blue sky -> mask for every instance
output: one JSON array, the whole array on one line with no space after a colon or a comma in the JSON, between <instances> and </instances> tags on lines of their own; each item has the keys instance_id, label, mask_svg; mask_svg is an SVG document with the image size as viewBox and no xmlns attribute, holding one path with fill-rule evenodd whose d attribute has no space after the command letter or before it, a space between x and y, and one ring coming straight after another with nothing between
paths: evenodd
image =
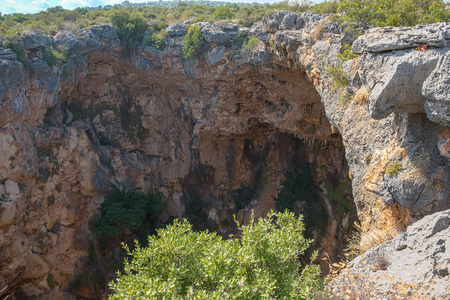
<instances>
[{"instance_id":1,"label":"blue sky","mask_svg":"<svg viewBox=\"0 0 450 300\"><path fill-rule=\"evenodd\" d=\"M50 7L57 6L61 6L67 9L72 9L78 7L83 7L87 6L94 7L101 5L116 4L121 2L124 0L0 0L0 12L5 13L14 13L18 12L25 13L33 13L45 10ZM239 2L267 2L272 3L281 1L283 0L233 0ZM137 3L142 3L148 0L130 0L130 2ZM322 0L313 0L314 3L322 2ZM445 2L449 2L450 0L446 0ZM234 1L232 0L228 0L229 2Z\"/></svg>"},{"instance_id":2,"label":"blue sky","mask_svg":"<svg viewBox=\"0 0 450 300\"><path fill-rule=\"evenodd\" d=\"M100 5L104 5L121 3L124 0L0 0L0 12L5 13L14 13L18 12L25 13L33 13L45 10L50 7L61 6L67 9L72 9L78 7L86 7L84 6L96 7ZM272 3L282 1L280 0L233 0L237 2L268 2ZM135 3L140 3L148 1L146 0L130 0L130 2ZM317 0L313 2L321 2ZM227 0L231 2L232 0Z\"/></svg>"}]
</instances>

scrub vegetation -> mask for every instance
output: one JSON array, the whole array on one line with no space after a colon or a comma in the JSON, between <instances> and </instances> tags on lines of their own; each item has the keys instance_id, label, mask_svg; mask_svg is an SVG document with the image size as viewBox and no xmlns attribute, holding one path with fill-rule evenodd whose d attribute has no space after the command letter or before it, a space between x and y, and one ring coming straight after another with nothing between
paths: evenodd
<instances>
[{"instance_id":1,"label":"scrub vegetation","mask_svg":"<svg viewBox=\"0 0 450 300\"><path fill-rule=\"evenodd\" d=\"M113 292L109 299L306 299L324 288L319 265L310 265L302 266L298 258L305 253L311 241L303 237L304 226L301 217L295 217L294 213L287 212L275 214L272 212L257 222L252 218L249 224L238 227L242 234L241 238L224 240L215 233L193 231L191 226L186 220L181 222L177 220L165 229L159 229L157 235L148 237L148 247L142 249L137 242L133 251L125 246L129 256L123 272L118 274L117 280L109 284ZM313 261L318 256L314 253Z\"/></svg>"}]
</instances>

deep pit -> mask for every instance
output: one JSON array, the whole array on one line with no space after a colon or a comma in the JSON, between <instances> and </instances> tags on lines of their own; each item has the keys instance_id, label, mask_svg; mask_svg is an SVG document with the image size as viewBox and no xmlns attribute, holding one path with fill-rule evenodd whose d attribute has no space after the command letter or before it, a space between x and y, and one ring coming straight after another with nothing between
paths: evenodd
<instances>
[{"instance_id":1,"label":"deep pit","mask_svg":"<svg viewBox=\"0 0 450 300\"><path fill-rule=\"evenodd\" d=\"M156 188L163 193L166 207L160 219L160 227L175 217L188 219L196 230L211 229L226 237L238 233L233 216L241 223L249 222L252 212L256 218L266 215L271 210L291 210L305 216L306 236L315 240L311 248L336 260L341 253L356 216L348 167L341 135L328 121L319 95L303 69L289 65L283 60L274 59L272 63L237 62L232 58L213 65L201 60L192 64L170 54L151 57L144 53L129 59L100 52L89 52L86 57L75 59L61 71L61 83L56 102L49 105L38 126L36 141L35 170L17 180L23 184L20 196L24 198L18 210L24 216L15 233L18 241L23 243L20 253L5 251L4 261L17 266L3 281L15 291L17 297L52 293L53 290L85 298L100 298L107 293L107 283L124 260L119 246L122 240L145 239L148 228L134 235L130 234L104 244L93 235L93 227L99 215L99 206L113 188L148 192ZM328 265L322 262L323 272L328 273ZM233 57L230 49L222 55Z\"/></svg>"},{"instance_id":2,"label":"deep pit","mask_svg":"<svg viewBox=\"0 0 450 300\"><path fill-rule=\"evenodd\" d=\"M334 261L342 251L345 237L351 230L351 224L356 218L347 163L341 136L329 123L319 96L303 70L279 65L262 66L247 64L236 67L229 63L221 68L209 66L205 63L196 66L195 73L175 63L162 69L146 72L132 64L94 53L87 60L86 75L74 84L63 86L59 95L60 103L47 112L44 127L54 130L73 127L90 142L89 149L99 156L94 181L106 187L97 189L102 195L115 185L122 189L163 190L167 203L160 224L174 217L187 218L197 230L211 229L226 237L237 232L233 216L241 223L249 221L252 211L256 217L264 216L271 210L292 210L305 216L306 236L316 239L311 249L318 249L322 255L326 252ZM97 288L93 286L89 289L80 286L71 291L78 296L93 297L90 293ZM85 261L77 266L78 272L85 274L90 267ZM327 273L327 265L323 263L323 270ZM87 279L82 284L92 285ZM142 60L134 62L142 65Z\"/></svg>"}]
</instances>

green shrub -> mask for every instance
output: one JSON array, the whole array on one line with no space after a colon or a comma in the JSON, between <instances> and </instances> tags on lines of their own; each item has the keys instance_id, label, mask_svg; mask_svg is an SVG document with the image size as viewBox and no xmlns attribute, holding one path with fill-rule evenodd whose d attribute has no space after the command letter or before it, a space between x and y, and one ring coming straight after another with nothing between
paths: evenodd
<instances>
[{"instance_id":1,"label":"green shrub","mask_svg":"<svg viewBox=\"0 0 450 300\"><path fill-rule=\"evenodd\" d=\"M311 7L311 10L316 13L319 14L323 15L324 14L332 14L336 13L338 9L339 1L337 0L327 0L329 1L324 1L320 3L318 3Z\"/></svg>"},{"instance_id":2,"label":"green shrub","mask_svg":"<svg viewBox=\"0 0 450 300\"><path fill-rule=\"evenodd\" d=\"M344 13L342 19L347 23L359 26L367 27L372 26L413 26L419 24L423 24L450 20L450 12L446 10L444 1L440 0L361 0L357 1L349 0L340 0L338 11Z\"/></svg>"},{"instance_id":3,"label":"green shrub","mask_svg":"<svg viewBox=\"0 0 450 300\"><path fill-rule=\"evenodd\" d=\"M238 227L242 233L241 239L224 240L215 233L193 231L191 226L186 220L181 223L177 220L165 229L159 229L157 236L148 236L148 248L141 248L138 243L132 252L125 246L130 259L125 261L124 273L119 273L116 281L109 284L114 292L109 299L305 299L314 291L323 289L323 282L320 276L320 267L316 265L301 266L299 255L303 254L311 242L303 237L304 226L301 217L296 218L293 213L287 213L270 214L256 222L252 219L249 225Z\"/></svg>"},{"instance_id":4,"label":"green shrub","mask_svg":"<svg viewBox=\"0 0 450 300\"><path fill-rule=\"evenodd\" d=\"M191 25L187 27L187 32L183 39L183 46L182 50L183 54L183 58L189 61L194 61L195 57L199 55L201 48L203 44L203 38L200 27L196 25Z\"/></svg>"},{"instance_id":5,"label":"green shrub","mask_svg":"<svg viewBox=\"0 0 450 300\"><path fill-rule=\"evenodd\" d=\"M163 50L166 46L166 40L168 36L167 31L165 30L160 31L162 32L154 32L151 34L146 42L147 45L149 46L153 46L160 50Z\"/></svg>"},{"instance_id":6,"label":"green shrub","mask_svg":"<svg viewBox=\"0 0 450 300\"><path fill-rule=\"evenodd\" d=\"M338 98L339 102L343 105L345 105L350 102L352 98L352 94L345 90L340 94L340 96Z\"/></svg>"},{"instance_id":7,"label":"green shrub","mask_svg":"<svg viewBox=\"0 0 450 300\"><path fill-rule=\"evenodd\" d=\"M337 206L341 219L350 213L354 206L354 202L351 196L352 187L350 183L343 181L336 185L326 183L324 187L327 193L327 198L333 202Z\"/></svg>"},{"instance_id":8,"label":"green shrub","mask_svg":"<svg viewBox=\"0 0 450 300\"><path fill-rule=\"evenodd\" d=\"M247 41L243 43L242 50L244 57L249 58L256 49L257 46L259 42L259 40L258 38L254 36L250 36Z\"/></svg>"},{"instance_id":9,"label":"green shrub","mask_svg":"<svg viewBox=\"0 0 450 300\"><path fill-rule=\"evenodd\" d=\"M4 48L8 48L12 50L17 56L17 60L21 62L24 66L28 66L29 65L29 61L26 55L26 51L25 51L22 39L19 35L14 35L10 36L6 36L2 44Z\"/></svg>"},{"instance_id":10,"label":"green shrub","mask_svg":"<svg viewBox=\"0 0 450 300\"><path fill-rule=\"evenodd\" d=\"M122 43L124 53L127 54L133 49L135 49L142 41L145 32L149 27L145 19L140 15L135 12L131 13L127 10L122 9L120 10L114 10L110 16L110 20L113 25L117 31L119 37Z\"/></svg>"},{"instance_id":11,"label":"green shrub","mask_svg":"<svg viewBox=\"0 0 450 300\"><path fill-rule=\"evenodd\" d=\"M256 188L241 184L241 188L234 190L232 190L230 194L237 209L239 210L246 207L247 206L251 203L251 201L255 199L257 195L256 190Z\"/></svg>"},{"instance_id":12,"label":"green shrub","mask_svg":"<svg viewBox=\"0 0 450 300\"><path fill-rule=\"evenodd\" d=\"M327 211L319 193L319 189L314 181L314 175L311 166L307 166L295 175L289 172L285 173L286 178L281 184L281 188L275 200L276 202L276 209L279 211L289 210L297 214L303 214L305 217L305 223L307 231L306 236L311 238L323 236L326 233L328 217Z\"/></svg>"},{"instance_id":13,"label":"green shrub","mask_svg":"<svg viewBox=\"0 0 450 300\"><path fill-rule=\"evenodd\" d=\"M336 56L340 63L339 67L333 67L329 66L326 70L328 74L332 79L333 89L336 90L342 89L348 86L349 81L344 72L342 68L344 62L358 57L358 55L353 54L351 48L351 44L345 44L344 47L343 53L341 53ZM343 104L350 100L351 96L349 93L343 92L339 99Z\"/></svg>"},{"instance_id":14,"label":"green shrub","mask_svg":"<svg viewBox=\"0 0 450 300\"><path fill-rule=\"evenodd\" d=\"M336 90L344 88L348 86L349 81L345 74L344 73L342 67L328 67L326 70L328 74L331 78L332 79L333 89Z\"/></svg>"},{"instance_id":15,"label":"green shrub","mask_svg":"<svg viewBox=\"0 0 450 300\"><path fill-rule=\"evenodd\" d=\"M44 51L43 56L44 61L46 61L49 65L54 66L60 66L67 61L66 51L63 47L62 51L58 51L50 47L50 48Z\"/></svg>"},{"instance_id":16,"label":"green shrub","mask_svg":"<svg viewBox=\"0 0 450 300\"><path fill-rule=\"evenodd\" d=\"M234 13L229 6L218 6L212 15L213 16L215 20L228 20L233 18L235 14Z\"/></svg>"},{"instance_id":17,"label":"green shrub","mask_svg":"<svg viewBox=\"0 0 450 300\"><path fill-rule=\"evenodd\" d=\"M109 194L105 201L101 205L100 209L101 215L95 226L95 233L98 238L113 238L120 237L127 233L133 232L140 228L145 221L155 222L164 208L162 201L162 193L155 190L147 194L145 194L135 191L123 191L115 190Z\"/></svg>"},{"instance_id":18,"label":"green shrub","mask_svg":"<svg viewBox=\"0 0 450 300\"><path fill-rule=\"evenodd\" d=\"M390 177L398 175L403 169L402 164L398 161L394 161L387 165L386 168L385 173Z\"/></svg>"},{"instance_id":19,"label":"green shrub","mask_svg":"<svg viewBox=\"0 0 450 300\"><path fill-rule=\"evenodd\" d=\"M346 61L351 60L357 57L358 57L358 55L352 53L352 48L351 44L345 44L344 46L343 53L341 53L336 56L337 58L340 62L341 66Z\"/></svg>"}]
</instances>

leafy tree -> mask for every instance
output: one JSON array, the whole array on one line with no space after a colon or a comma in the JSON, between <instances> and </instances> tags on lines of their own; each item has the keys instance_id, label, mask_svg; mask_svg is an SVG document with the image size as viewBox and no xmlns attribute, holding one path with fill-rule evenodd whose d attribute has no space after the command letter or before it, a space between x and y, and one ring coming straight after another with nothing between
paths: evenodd
<instances>
[{"instance_id":1,"label":"leafy tree","mask_svg":"<svg viewBox=\"0 0 450 300\"><path fill-rule=\"evenodd\" d=\"M132 260L126 260L124 270L110 286L115 291L109 299L305 299L313 292L322 288L322 281L320 277L320 267L316 265L308 265L302 268L298 258L307 248L311 241L304 238L302 234L304 229L301 217L297 218L289 212L275 214L271 212L267 217L256 222L252 219L249 225L239 227L242 233L241 239L224 240L215 233L193 231L191 226L185 219L182 223L178 221L164 229L160 229L157 236L148 236L149 246L142 249L137 242L133 252L124 246Z\"/></svg>"},{"instance_id":2,"label":"leafy tree","mask_svg":"<svg viewBox=\"0 0 450 300\"><path fill-rule=\"evenodd\" d=\"M135 191L122 191L116 190L111 193L101 205L100 209L101 215L95 226L95 233L98 238L114 238L122 236L126 233L134 231L140 228L145 221L156 221L160 214L164 208L162 201L162 193L155 190L147 194L145 194Z\"/></svg>"},{"instance_id":3,"label":"leafy tree","mask_svg":"<svg viewBox=\"0 0 450 300\"><path fill-rule=\"evenodd\" d=\"M193 61L196 56L200 53L201 48L203 44L203 39L200 26L195 25L191 25L187 27L187 32L183 39L183 46L182 50L184 59L188 60L189 61Z\"/></svg>"},{"instance_id":4,"label":"leafy tree","mask_svg":"<svg viewBox=\"0 0 450 300\"><path fill-rule=\"evenodd\" d=\"M450 21L450 12L446 10L444 1L440 0L340 0L338 11L346 13L343 16L343 20L351 24L367 27L370 26L413 26L419 24L423 24L442 21Z\"/></svg>"},{"instance_id":5,"label":"leafy tree","mask_svg":"<svg viewBox=\"0 0 450 300\"><path fill-rule=\"evenodd\" d=\"M339 2L338 0L327 0L329 1L325 1L318 3L311 7L311 10L319 14L331 14L336 13L338 8Z\"/></svg>"},{"instance_id":6,"label":"leafy tree","mask_svg":"<svg viewBox=\"0 0 450 300\"><path fill-rule=\"evenodd\" d=\"M127 10L114 10L110 16L110 20L114 27L116 28L118 35L122 42L124 53L129 53L133 49L137 47L142 41L145 32L148 28L148 25L146 21L143 17L136 13L131 13Z\"/></svg>"},{"instance_id":7,"label":"leafy tree","mask_svg":"<svg viewBox=\"0 0 450 300\"><path fill-rule=\"evenodd\" d=\"M234 13L229 6L219 6L212 15L216 20L226 20L231 19L234 17Z\"/></svg>"}]
</instances>

